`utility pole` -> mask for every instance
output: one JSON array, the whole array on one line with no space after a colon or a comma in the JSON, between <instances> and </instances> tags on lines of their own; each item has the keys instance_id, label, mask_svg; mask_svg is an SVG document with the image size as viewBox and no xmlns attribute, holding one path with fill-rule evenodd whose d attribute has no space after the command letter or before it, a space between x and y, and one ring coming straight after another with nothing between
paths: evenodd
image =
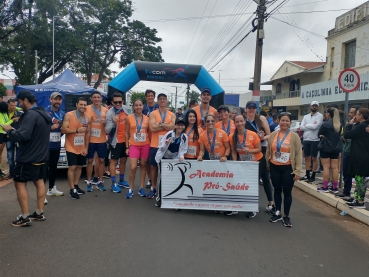
<instances>
[{"instance_id":1,"label":"utility pole","mask_svg":"<svg viewBox=\"0 0 369 277\"><path fill-rule=\"evenodd\" d=\"M37 50L35 50L35 83L37 86L38 82L38 59L39 57L37 55Z\"/></svg>"},{"instance_id":2,"label":"utility pole","mask_svg":"<svg viewBox=\"0 0 369 277\"><path fill-rule=\"evenodd\" d=\"M220 86L220 72L223 70L219 70L219 77L218 80L219 78L218 82Z\"/></svg>"},{"instance_id":3,"label":"utility pole","mask_svg":"<svg viewBox=\"0 0 369 277\"><path fill-rule=\"evenodd\" d=\"M260 0L260 2L257 9L257 17L258 23L257 27L256 46L255 55L254 74L253 85L252 100L256 102L257 108L259 111L260 93L261 72L262 62L262 52L263 48L264 30L264 16L266 9L265 4L266 0Z\"/></svg>"},{"instance_id":4,"label":"utility pole","mask_svg":"<svg viewBox=\"0 0 369 277\"><path fill-rule=\"evenodd\" d=\"M176 88L175 99L175 109L177 109L177 97L178 93L177 89L182 87L175 86L171 86Z\"/></svg>"},{"instance_id":5,"label":"utility pole","mask_svg":"<svg viewBox=\"0 0 369 277\"><path fill-rule=\"evenodd\" d=\"M187 109L189 106L189 98L190 90L190 86L191 85L187 84L187 90L186 94L187 100Z\"/></svg>"}]
</instances>

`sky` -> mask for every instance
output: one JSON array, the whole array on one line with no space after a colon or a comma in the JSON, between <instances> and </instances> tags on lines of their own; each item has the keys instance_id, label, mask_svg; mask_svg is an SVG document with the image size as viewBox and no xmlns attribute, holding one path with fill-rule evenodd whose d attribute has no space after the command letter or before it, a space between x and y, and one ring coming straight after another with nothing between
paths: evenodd
<instances>
[{"instance_id":1,"label":"sky","mask_svg":"<svg viewBox=\"0 0 369 277\"><path fill-rule=\"evenodd\" d=\"M246 35L252 28L251 22L255 17L254 13L258 5L252 0L133 0L134 10L132 19L143 21L148 27L157 29L157 36L163 39L159 44L163 49L162 58L169 63L200 64L206 68L221 85L226 93L246 93L253 76L256 33L251 33L224 59L217 66L218 56L222 57ZM263 50L262 72L261 81L268 81L285 60L306 61L325 61L326 53L326 37L329 30L335 27L335 18L367 1L364 0L286 0L282 6L264 24L265 36ZM144 91L148 88L169 94L175 94L175 86L180 86L178 102L184 100L185 84L178 84L151 82L140 82L131 90L136 91ZM266 10L270 12L285 0L278 0ZM120 73L123 69L114 64L111 69ZM285 21L298 27L293 27L277 20ZM191 89L197 90L194 85ZM267 86L261 89L271 88Z\"/></svg>"}]
</instances>

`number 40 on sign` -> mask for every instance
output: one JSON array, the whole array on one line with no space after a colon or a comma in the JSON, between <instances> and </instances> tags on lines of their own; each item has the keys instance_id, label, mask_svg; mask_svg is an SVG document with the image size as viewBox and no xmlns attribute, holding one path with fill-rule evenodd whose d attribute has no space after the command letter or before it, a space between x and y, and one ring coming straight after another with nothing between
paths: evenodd
<instances>
[{"instance_id":1,"label":"number 40 on sign","mask_svg":"<svg viewBox=\"0 0 369 277\"><path fill-rule=\"evenodd\" d=\"M339 85L342 90L347 93L355 91L358 87L360 83L360 77L356 70L348 68L348 69L343 70L340 74L338 79Z\"/></svg>"}]
</instances>

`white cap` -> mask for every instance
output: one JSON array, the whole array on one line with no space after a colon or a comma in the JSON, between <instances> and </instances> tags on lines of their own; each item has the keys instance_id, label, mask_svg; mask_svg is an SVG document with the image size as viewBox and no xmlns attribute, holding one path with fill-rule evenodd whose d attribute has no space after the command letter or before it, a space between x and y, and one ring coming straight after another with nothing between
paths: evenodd
<instances>
[{"instance_id":1,"label":"white cap","mask_svg":"<svg viewBox=\"0 0 369 277\"><path fill-rule=\"evenodd\" d=\"M312 105L316 105L319 106L319 102L317 101L312 101L311 103L311 107Z\"/></svg>"}]
</instances>

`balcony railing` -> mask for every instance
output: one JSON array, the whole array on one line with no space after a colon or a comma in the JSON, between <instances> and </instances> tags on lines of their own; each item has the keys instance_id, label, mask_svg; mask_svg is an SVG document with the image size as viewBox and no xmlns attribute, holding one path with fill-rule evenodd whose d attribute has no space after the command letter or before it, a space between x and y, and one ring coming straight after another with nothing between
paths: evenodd
<instances>
[{"instance_id":1,"label":"balcony railing","mask_svg":"<svg viewBox=\"0 0 369 277\"><path fill-rule=\"evenodd\" d=\"M280 94L276 94L267 96L262 96L260 97L260 101L270 101L278 99L284 99L291 98L300 97L300 90L296 90L296 91L285 92Z\"/></svg>"}]
</instances>

